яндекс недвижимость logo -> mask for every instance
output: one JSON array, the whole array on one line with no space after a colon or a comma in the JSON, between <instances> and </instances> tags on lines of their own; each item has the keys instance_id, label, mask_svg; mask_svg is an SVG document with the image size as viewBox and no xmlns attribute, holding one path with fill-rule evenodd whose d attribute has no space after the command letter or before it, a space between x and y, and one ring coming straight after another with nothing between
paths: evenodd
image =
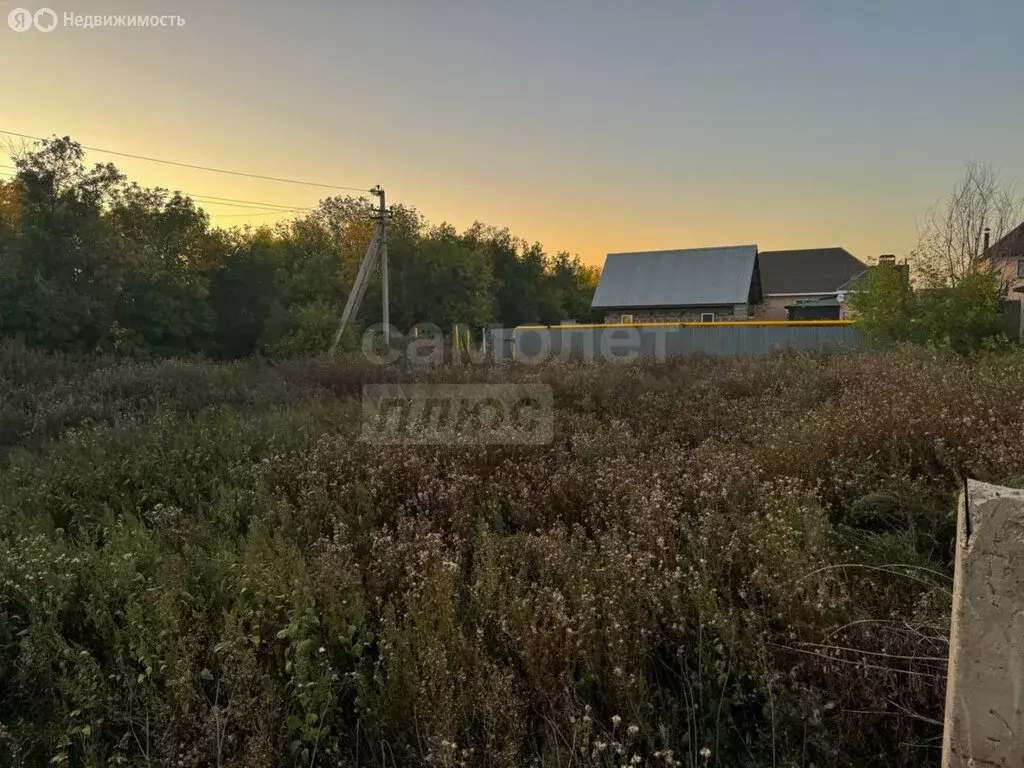
<instances>
[{"instance_id":1,"label":"\u044f\u043d\u0434\u0435\u043a\u0441 \u043d\u0435\u0434\u0432\u0438\u0436\u0438\u043c\u043e\u0441\u0442\u044c logo","mask_svg":"<svg viewBox=\"0 0 1024 768\"><path fill-rule=\"evenodd\" d=\"M11 29L17 32L25 32L34 28L43 32L49 32L56 28L58 21L57 13L50 8L42 8L34 12L23 8L15 8L8 13L8 23Z\"/></svg>"},{"instance_id":2,"label":"\u044f\u043d\u0434\u0435\u043a\u0441 \u043d\u0435\u0434\u0432\u0438\u0436\u0438\u043c\u043e\u0441\u0442\u044c logo","mask_svg":"<svg viewBox=\"0 0 1024 768\"><path fill-rule=\"evenodd\" d=\"M148 28L153 29L183 27L186 19L176 14L164 15L123 14L91 14L87 15L64 12L62 18L51 8L41 8L34 11L23 8L15 8L8 13L8 25L15 32L27 32L34 29L43 32L51 32L60 24L66 28L94 29L109 28Z\"/></svg>"}]
</instances>

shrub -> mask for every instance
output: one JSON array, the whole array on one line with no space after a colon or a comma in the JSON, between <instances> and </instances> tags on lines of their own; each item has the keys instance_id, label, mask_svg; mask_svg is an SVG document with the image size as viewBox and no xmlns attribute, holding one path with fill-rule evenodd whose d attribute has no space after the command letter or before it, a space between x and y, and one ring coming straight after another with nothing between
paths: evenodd
<instances>
[{"instance_id":1,"label":"shrub","mask_svg":"<svg viewBox=\"0 0 1024 768\"><path fill-rule=\"evenodd\" d=\"M1001 284L997 274L981 268L969 271L954 282L936 282L914 290L907 281L905 272L894 266L880 265L871 269L858 280L848 299L849 305L855 315L857 324L872 341L883 346L904 342L945 346L959 353L978 351L1001 336L1000 313Z\"/></svg>"}]
</instances>

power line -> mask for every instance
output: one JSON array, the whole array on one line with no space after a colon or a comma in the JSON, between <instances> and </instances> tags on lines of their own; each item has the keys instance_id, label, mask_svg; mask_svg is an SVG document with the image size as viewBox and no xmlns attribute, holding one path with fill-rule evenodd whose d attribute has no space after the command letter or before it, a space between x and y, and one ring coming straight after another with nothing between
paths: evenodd
<instances>
[{"instance_id":1,"label":"power line","mask_svg":"<svg viewBox=\"0 0 1024 768\"><path fill-rule=\"evenodd\" d=\"M307 206L290 206L279 204L219 197L207 195L195 195L191 193L181 192L180 194L196 199L203 198L207 200L228 203L247 203L262 207L270 207L288 210L313 210L313 207Z\"/></svg>"},{"instance_id":2,"label":"power line","mask_svg":"<svg viewBox=\"0 0 1024 768\"><path fill-rule=\"evenodd\" d=\"M274 204L237 204L229 202L207 201L199 196L185 195L197 204L198 208L205 209L211 206L221 206L245 209L252 211L259 211L263 213L235 214L215 214L219 217L238 215L239 216L260 215L275 213L287 214L292 213L308 213L315 209L308 207L287 207ZM16 175L0 171L0 180L16 180Z\"/></svg>"},{"instance_id":3,"label":"power line","mask_svg":"<svg viewBox=\"0 0 1024 768\"><path fill-rule=\"evenodd\" d=\"M314 209L306 207L290 207L267 205L241 205L229 202L208 201L191 196L188 196L201 207L206 206L221 206L235 208L240 208L254 210L264 210L282 212L307 212Z\"/></svg>"},{"instance_id":4,"label":"power line","mask_svg":"<svg viewBox=\"0 0 1024 768\"><path fill-rule=\"evenodd\" d=\"M167 190L170 193L185 196L205 206L218 205L222 204L228 207L236 207L243 208L251 206L253 210L271 209L283 212L308 212L316 209L310 206L289 205L222 197L189 192L181 190ZM15 166L0 164L0 168L8 168L15 171L20 170ZM36 138L21 134L17 134L29 138ZM237 203L246 205L228 205ZM0 133L12 133L10 132L0 131Z\"/></svg>"},{"instance_id":5,"label":"power line","mask_svg":"<svg viewBox=\"0 0 1024 768\"><path fill-rule=\"evenodd\" d=\"M167 192L190 198L194 201L208 205L227 205L231 207L252 207L256 209L273 209L287 212L315 210L310 206L289 205L237 199L192 193L179 190L166 190ZM8 168L17 172L17 167L0 164L0 168ZM17 175L0 171L0 175L12 178ZM229 205L235 203L247 205Z\"/></svg>"},{"instance_id":6,"label":"power line","mask_svg":"<svg viewBox=\"0 0 1024 768\"><path fill-rule=\"evenodd\" d=\"M195 202L200 203L198 207L205 210L205 206L214 205L222 205L237 208L250 209L249 213L228 214L212 213L218 218L253 217L278 214L285 216L290 214L307 213L315 209L302 207L290 208L255 208L251 206L243 205L234 205L230 203L220 202L208 203L196 199L190 195ZM10 174L0 170L0 180L13 180L17 178L14 174Z\"/></svg>"},{"instance_id":7,"label":"power line","mask_svg":"<svg viewBox=\"0 0 1024 768\"><path fill-rule=\"evenodd\" d=\"M244 214L217 214L218 218L247 217L261 216L277 214L282 214L287 215L290 211L272 211L268 210L263 212Z\"/></svg>"},{"instance_id":8,"label":"power line","mask_svg":"<svg viewBox=\"0 0 1024 768\"><path fill-rule=\"evenodd\" d=\"M86 146L82 145L82 148L89 151L146 161L199 170L284 183L348 191L366 192L369 190L358 188L289 179L215 168L172 161ZM43 138L0 129L0 133L21 138L45 142L49 140Z\"/></svg>"}]
</instances>

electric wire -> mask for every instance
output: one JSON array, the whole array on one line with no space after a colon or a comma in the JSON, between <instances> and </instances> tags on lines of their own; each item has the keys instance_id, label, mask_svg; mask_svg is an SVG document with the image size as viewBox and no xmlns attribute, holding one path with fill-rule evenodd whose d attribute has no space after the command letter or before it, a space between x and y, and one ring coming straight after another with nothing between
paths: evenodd
<instances>
[{"instance_id":1,"label":"electric wire","mask_svg":"<svg viewBox=\"0 0 1024 768\"><path fill-rule=\"evenodd\" d=\"M84 150L106 154L204 171L292 184L348 191L368 192L368 189L297 180L285 178L268 176L246 172L236 171L173 161L81 145ZM46 142L50 140L35 136L0 129L0 134L38 141Z\"/></svg>"}]
</instances>

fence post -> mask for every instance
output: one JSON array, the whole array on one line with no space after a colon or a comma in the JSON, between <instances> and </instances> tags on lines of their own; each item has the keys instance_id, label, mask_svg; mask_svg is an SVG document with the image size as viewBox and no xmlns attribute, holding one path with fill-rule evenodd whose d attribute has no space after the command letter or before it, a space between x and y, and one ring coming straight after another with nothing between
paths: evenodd
<instances>
[{"instance_id":1,"label":"fence post","mask_svg":"<svg viewBox=\"0 0 1024 768\"><path fill-rule=\"evenodd\" d=\"M1024 491L968 480L959 502L942 761L943 768L1024 765Z\"/></svg>"}]
</instances>

